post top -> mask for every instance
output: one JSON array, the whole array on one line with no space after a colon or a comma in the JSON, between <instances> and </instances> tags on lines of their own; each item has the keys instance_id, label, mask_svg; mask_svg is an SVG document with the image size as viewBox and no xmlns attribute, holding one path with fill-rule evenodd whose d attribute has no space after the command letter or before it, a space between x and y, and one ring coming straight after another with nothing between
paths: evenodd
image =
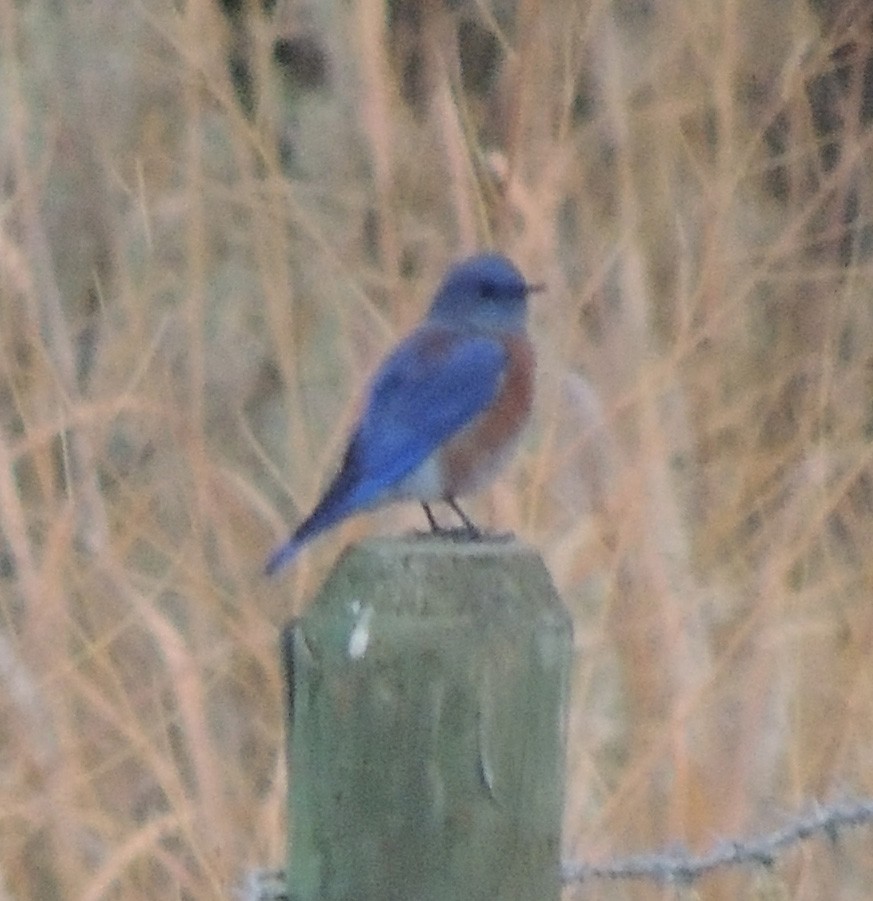
<instances>
[{"instance_id":1,"label":"post top","mask_svg":"<svg viewBox=\"0 0 873 901\"><path fill-rule=\"evenodd\" d=\"M452 556L485 558L526 554L538 557L536 550L521 542L511 533L485 534L476 540L465 537L459 529L459 534L449 533L444 535L427 532L412 532L399 536L380 536L367 538L346 550L393 557L408 555L421 555L426 557L447 555Z\"/></svg>"},{"instance_id":2,"label":"post top","mask_svg":"<svg viewBox=\"0 0 873 901\"><path fill-rule=\"evenodd\" d=\"M533 620L545 614L567 617L544 563L536 551L508 536L461 541L439 536L413 535L399 538L371 538L347 548L340 557L305 616L323 615L343 617L367 607L380 614L413 615L432 617L467 615L474 617L494 615Z\"/></svg>"}]
</instances>

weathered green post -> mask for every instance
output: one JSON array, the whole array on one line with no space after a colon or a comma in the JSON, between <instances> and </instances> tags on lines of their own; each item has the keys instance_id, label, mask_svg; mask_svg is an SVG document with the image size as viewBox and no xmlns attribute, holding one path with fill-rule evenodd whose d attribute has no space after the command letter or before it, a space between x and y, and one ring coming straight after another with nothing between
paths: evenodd
<instances>
[{"instance_id":1,"label":"weathered green post","mask_svg":"<svg viewBox=\"0 0 873 901\"><path fill-rule=\"evenodd\" d=\"M572 638L572 626L539 556L514 542L456 543L431 539L368 541L345 552L307 613L286 630L284 648L288 677L289 837L288 893L293 901L557 901L560 893L559 855L563 792L566 714Z\"/></svg>"}]
</instances>

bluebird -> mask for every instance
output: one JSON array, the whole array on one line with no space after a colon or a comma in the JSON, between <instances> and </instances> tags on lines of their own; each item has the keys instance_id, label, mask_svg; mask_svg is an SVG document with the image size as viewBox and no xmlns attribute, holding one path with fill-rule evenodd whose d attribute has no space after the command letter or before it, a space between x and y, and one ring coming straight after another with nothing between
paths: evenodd
<instances>
[{"instance_id":1,"label":"bluebird","mask_svg":"<svg viewBox=\"0 0 873 901\"><path fill-rule=\"evenodd\" d=\"M478 490L491 480L513 450L531 409L535 363L533 349L526 332L527 295L545 286L528 284L515 266L502 255L484 252L455 265L446 275L423 322L393 350L378 370L369 389L363 412L351 436L340 469L317 505L285 544L275 551L264 567L270 575L291 561L308 541L354 514L400 500L418 500L422 505L432 532L442 532L430 507L435 501L445 502L457 513L471 539L481 534L457 503L457 497Z\"/></svg>"}]
</instances>

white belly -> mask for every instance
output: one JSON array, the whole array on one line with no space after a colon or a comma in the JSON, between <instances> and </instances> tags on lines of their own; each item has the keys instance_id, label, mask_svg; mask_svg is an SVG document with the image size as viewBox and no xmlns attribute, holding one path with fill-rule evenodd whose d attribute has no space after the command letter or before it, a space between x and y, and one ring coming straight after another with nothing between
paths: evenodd
<instances>
[{"instance_id":1,"label":"white belly","mask_svg":"<svg viewBox=\"0 0 873 901\"><path fill-rule=\"evenodd\" d=\"M445 494L443 475L437 454L433 454L418 467L401 480L392 492L393 498L398 499L412 499L427 502L441 500Z\"/></svg>"}]
</instances>

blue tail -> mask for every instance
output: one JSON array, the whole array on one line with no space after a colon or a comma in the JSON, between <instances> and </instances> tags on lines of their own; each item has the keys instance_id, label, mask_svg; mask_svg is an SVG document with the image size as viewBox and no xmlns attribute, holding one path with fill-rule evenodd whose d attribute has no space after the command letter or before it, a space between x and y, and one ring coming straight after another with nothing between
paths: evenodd
<instances>
[{"instance_id":1,"label":"blue tail","mask_svg":"<svg viewBox=\"0 0 873 901\"><path fill-rule=\"evenodd\" d=\"M298 528L288 541L277 549L270 557L265 566L265 575L270 576L293 560L308 541L353 513L355 509L348 504L326 503L331 498L328 494L318 505L312 513Z\"/></svg>"},{"instance_id":2,"label":"blue tail","mask_svg":"<svg viewBox=\"0 0 873 901\"><path fill-rule=\"evenodd\" d=\"M291 538L271 555L264 567L264 572L266 576L272 576L280 569L291 562L295 558L305 542Z\"/></svg>"},{"instance_id":3,"label":"blue tail","mask_svg":"<svg viewBox=\"0 0 873 901\"><path fill-rule=\"evenodd\" d=\"M291 538L271 555L265 566L265 575L270 576L292 561L308 541L353 513L356 505L349 504L347 498L338 498L329 491L308 518L300 525Z\"/></svg>"},{"instance_id":4,"label":"blue tail","mask_svg":"<svg viewBox=\"0 0 873 901\"><path fill-rule=\"evenodd\" d=\"M371 506L376 502L383 489L382 480L362 479L359 465L357 445L354 440L346 453L343 465L324 495L313 511L296 530L289 540L272 554L265 565L265 573L268 577L291 562L308 541L346 518Z\"/></svg>"}]
</instances>

